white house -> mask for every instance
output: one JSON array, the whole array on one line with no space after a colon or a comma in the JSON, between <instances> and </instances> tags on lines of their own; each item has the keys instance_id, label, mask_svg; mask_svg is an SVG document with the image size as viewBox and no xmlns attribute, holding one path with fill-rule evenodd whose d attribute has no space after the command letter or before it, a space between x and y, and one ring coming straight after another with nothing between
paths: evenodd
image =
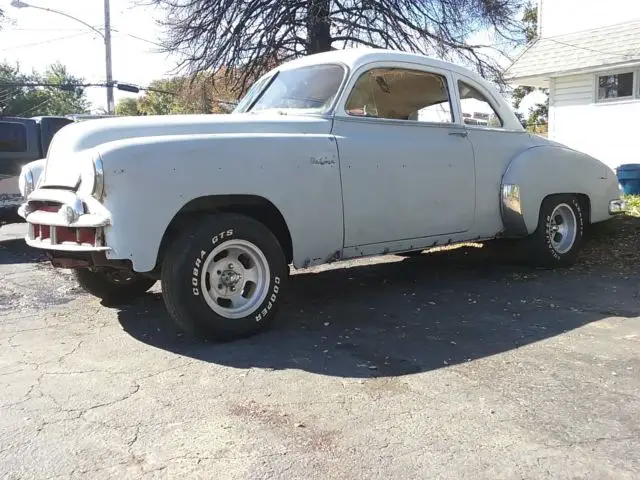
<instances>
[{"instance_id":1,"label":"white house","mask_svg":"<svg viewBox=\"0 0 640 480\"><path fill-rule=\"evenodd\" d=\"M505 72L506 78L511 84L549 88L549 138L599 158L613 168L624 163L640 163L640 18L640 0L538 0L538 39L528 46Z\"/></svg>"}]
</instances>

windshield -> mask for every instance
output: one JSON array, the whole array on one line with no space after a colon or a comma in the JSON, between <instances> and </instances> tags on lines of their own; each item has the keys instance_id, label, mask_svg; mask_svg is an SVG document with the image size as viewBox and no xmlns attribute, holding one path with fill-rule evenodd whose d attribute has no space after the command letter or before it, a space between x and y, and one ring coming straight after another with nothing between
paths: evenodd
<instances>
[{"instance_id":1,"label":"windshield","mask_svg":"<svg viewBox=\"0 0 640 480\"><path fill-rule=\"evenodd\" d=\"M253 84L245 96L241 100L236 107L233 113L241 113L246 112L248 108L251 104L257 95L261 92L264 87L270 80L274 74L273 72L269 72L269 73L260 78L258 81Z\"/></svg>"},{"instance_id":2,"label":"windshield","mask_svg":"<svg viewBox=\"0 0 640 480\"><path fill-rule=\"evenodd\" d=\"M249 110L240 110L240 104L237 111L243 111L258 112L268 110L298 109L318 113L322 112L329 108L337 94L345 74L344 67L334 64L316 65L280 71L273 76L261 79L257 89L252 88L247 96L256 96L255 92L267 85L255 102L250 107L251 99L246 103L244 98L241 104L244 109L250 106Z\"/></svg>"}]
</instances>

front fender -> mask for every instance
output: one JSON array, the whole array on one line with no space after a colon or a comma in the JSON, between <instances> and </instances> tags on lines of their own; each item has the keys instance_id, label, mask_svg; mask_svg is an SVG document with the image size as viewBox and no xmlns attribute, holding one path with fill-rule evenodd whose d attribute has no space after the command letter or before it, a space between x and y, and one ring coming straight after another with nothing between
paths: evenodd
<instances>
[{"instance_id":1,"label":"front fender","mask_svg":"<svg viewBox=\"0 0 640 480\"><path fill-rule=\"evenodd\" d=\"M282 214L289 228L293 245L294 262L297 266L309 259L324 259L342 248L343 232L340 177L336 142L331 136L319 134L215 134L128 139L102 145L98 149L104 165L105 192L104 203L112 218L112 225L105 230L105 242L111 249L107 255L112 259L131 259L135 271L144 272L153 269L164 232L175 215L189 202L202 196L243 194L260 196L272 203Z\"/></svg>"},{"instance_id":2,"label":"front fender","mask_svg":"<svg viewBox=\"0 0 640 480\"><path fill-rule=\"evenodd\" d=\"M537 227L541 203L548 195L565 193L586 195L589 199L591 207L590 215L591 221L600 221L606 219L602 216L608 216L608 201L619 197L615 173L603 163L585 154L560 145L541 145L529 148L518 155L510 162L503 176L501 192L502 212L505 236L521 236L533 233Z\"/></svg>"}]
</instances>

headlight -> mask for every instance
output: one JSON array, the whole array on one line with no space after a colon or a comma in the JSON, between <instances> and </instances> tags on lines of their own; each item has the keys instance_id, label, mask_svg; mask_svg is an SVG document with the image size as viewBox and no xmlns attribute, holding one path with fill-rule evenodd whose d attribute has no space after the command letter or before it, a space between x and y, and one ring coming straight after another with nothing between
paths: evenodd
<instances>
[{"instance_id":1,"label":"headlight","mask_svg":"<svg viewBox=\"0 0 640 480\"><path fill-rule=\"evenodd\" d=\"M19 177L19 190L22 196L26 199L30 193L32 193L35 189L35 183L33 173L29 166L24 166Z\"/></svg>"},{"instance_id":2,"label":"headlight","mask_svg":"<svg viewBox=\"0 0 640 480\"><path fill-rule=\"evenodd\" d=\"M98 155L91 160L86 160L81 163L80 182L78 193L85 195L91 195L98 199L102 197L104 193L104 170L101 158Z\"/></svg>"}]
</instances>

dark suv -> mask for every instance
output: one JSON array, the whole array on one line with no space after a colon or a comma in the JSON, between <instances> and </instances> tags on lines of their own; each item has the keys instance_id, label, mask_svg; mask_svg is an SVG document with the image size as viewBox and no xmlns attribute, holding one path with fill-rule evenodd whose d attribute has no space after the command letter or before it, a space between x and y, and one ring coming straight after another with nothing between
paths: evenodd
<instances>
[{"instance_id":1,"label":"dark suv","mask_svg":"<svg viewBox=\"0 0 640 480\"><path fill-rule=\"evenodd\" d=\"M21 167L30 162L45 157L52 139L56 132L66 125L75 121L71 118L60 116L43 116L30 118L8 117L0 117L0 179L12 177L20 174Z\"/></svg>"},{"instance_id":2,"label":"dark suv","mask_svg":"<svg viewBox=\"0 0 640 480\"><path fill-rule=\"evenodd\" d=\"M18 187L18 178L23 165L45 157L52 139L56 132L66 125L75 122L73 118L58 116L43 116L30 118L10 117L0 117L0 223L20 220L16 212L21 202L21 197Z\"/></svg>"}]
</instances>

